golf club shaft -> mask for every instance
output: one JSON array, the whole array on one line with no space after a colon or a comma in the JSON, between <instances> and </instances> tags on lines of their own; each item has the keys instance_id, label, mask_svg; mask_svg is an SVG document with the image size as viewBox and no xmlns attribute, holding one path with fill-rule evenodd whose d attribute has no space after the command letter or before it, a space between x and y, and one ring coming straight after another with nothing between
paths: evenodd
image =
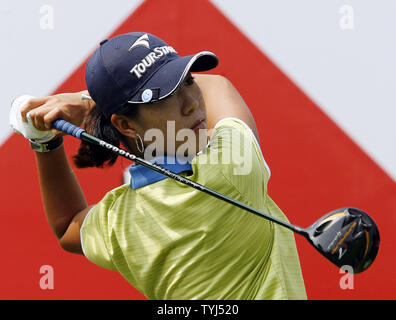
<instances>
[{"instance_id":1,"label":"golf club shaft","mask_svg":"<svg viewBox=\"0 0 396 320\"><path fill-rule=\"evenodd\" d=\"M52 124L54 128L65 133L73 136L83 141L101 146L120 156L126 158L173 179L224 201L264 218L304 236L305 234L304 229L276 218L266 213L249 206L237 200L233 199L218 192L181 176L158 165L140 158L122 149L112 145L88 133L84 130L62 119L57 119Z\"/></svg>"}]
</instances>

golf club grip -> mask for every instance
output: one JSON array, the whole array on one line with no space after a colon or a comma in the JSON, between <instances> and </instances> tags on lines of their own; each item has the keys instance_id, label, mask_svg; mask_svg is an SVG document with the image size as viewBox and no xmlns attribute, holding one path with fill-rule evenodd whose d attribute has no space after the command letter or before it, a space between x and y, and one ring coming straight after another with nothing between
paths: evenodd
<instances>
[{"instance_id":1,"label":"golf club grip","mask_svg":"<svg viewBox=\"0 0 396 320\"><path fill-rule=\"evenodd\" d=\"M73 136L81 140L101 146L121 156L133 161L146 167L187 185L238 207L248 211L261 217L283 226L299 234L304 235L303 229L298 226L292 225L268 214L222 194L198 183L181 176L162 167L135 156L96 137L88 133L84 130L62 119L57 119L52 124L54 128L65 133Z\"/></svg>"},{"instance_id":2,"label":"golf club grip","mask_svg":"<svg viewBox=\"0 0 396 320\"><path fill-rule=\"evenodd\" d=\"M85 133L85 130L78 127L62 119L58 119L52 122L52 126L57 130L73 136L79 139L81 139L81 136L84 131Z\"/></svg>"}]
</instances>

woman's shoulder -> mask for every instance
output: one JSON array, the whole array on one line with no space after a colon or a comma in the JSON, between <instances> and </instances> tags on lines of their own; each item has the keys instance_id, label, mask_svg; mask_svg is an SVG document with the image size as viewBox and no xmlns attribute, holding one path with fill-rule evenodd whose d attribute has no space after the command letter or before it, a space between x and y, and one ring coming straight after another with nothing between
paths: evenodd
<instances>
[{"instance_id":1,"label":"woman's shoulder","mask_svg":"<svg viewBox=\"0 0 396 320\"><path fill-rule=\"evenodd\" d=\"M230 81L225 77L221 75L217 74L193 74L194 78L198 85L200 86L201 90L207 88L207 86L212 86L213 84L220 85L224 85L230 84Z\"/></svg>"},{"instance_id":2,"label":"woman's shoulder","mask_svg":"<svg viewBox=\"0 0 396 320\"><path fill-rule=\"evenodd\" d=\"M253 132L258 142L259 140L259 136L255 121L251 113L249 108L233 84L225 77L221 75L207 74L194 74L194 78L201 90L205 102L209 129L212 129L221 119L230 117L239 119L246 123Z\"/></svg>"},{"instance_id":3,"label":"woman's shoulder","mask_svg":"<svg viewBox=\"0 0 396 320\"><path fill-rule=\"evenodd\" d=\"M111 190L107 192L105 196L98 202L101 206L101 207L109 209L113 207L120 199L127 195L132 190L129 186L129 184L124 184Z\"/></svg>"}]
</instances>

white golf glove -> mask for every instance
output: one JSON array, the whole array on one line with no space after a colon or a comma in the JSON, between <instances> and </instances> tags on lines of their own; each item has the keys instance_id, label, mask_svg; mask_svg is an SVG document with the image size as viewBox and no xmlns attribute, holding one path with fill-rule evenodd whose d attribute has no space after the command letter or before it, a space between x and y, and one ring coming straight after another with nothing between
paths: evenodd
<instances>
[{"instance_id":1,"label":"white golf glove","mask_svg":"<svg viewBox=\"0 0 396 320\"><path fill-rule=\"evenodd\" d=\"M27 117L28 121L27 123L22 120L21 111L23 107L28 101L35 97L28 95L23 95L16 98L12 103L10 112L9 116L11 128L16 132L22 135L27 139L32 140L37 143L44 143L50 141L56 135L51 131L43 131L36 129L30 120L29 114L30 112L27 113Z\"/></svg>"}]
</instances>

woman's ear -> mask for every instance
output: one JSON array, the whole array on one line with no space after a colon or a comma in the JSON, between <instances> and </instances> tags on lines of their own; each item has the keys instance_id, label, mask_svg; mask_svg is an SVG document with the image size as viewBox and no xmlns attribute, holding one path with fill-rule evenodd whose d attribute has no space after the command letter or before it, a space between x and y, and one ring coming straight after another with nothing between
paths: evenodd
<instances>
[{"instance_id":1,"label":"woman's ear","mask_svg":"<svg viewBox=\"0 0 396 320\"><path fill-rule=\"evenodd\" d=\"M112 124L122 135L133 138L136 138L136 132L137 134L136 125L133 120L124 115L120 115L114 114L111 117L111 122Z\"/></svg>"}]
</instances>

